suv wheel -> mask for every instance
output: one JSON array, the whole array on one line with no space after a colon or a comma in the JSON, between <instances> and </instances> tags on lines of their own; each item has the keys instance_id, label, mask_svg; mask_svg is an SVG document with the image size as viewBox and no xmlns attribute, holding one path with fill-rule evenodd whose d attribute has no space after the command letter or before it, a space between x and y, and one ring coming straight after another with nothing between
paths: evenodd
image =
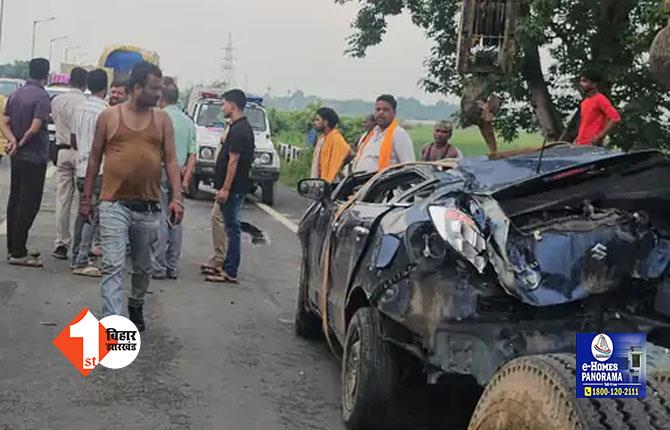
<instances>
[{"instance_id":1,"label":"suv wheel","mask_svg":"<svg viewBox=\"0 0 670 430\"><path fill-rule=\"evenodd\" d=\"M275 182L266 182L261 185L261 202L267 205L271 207L274 203L275 187Z\"/></svg>"},{"instance_id":2,"label":"suv wheel","mask_svg":"<svg viewBox=\"0 0 670 430\"><path fill-rule=\"evenodd\" d=\"M647 383L647 395L645 399L575 398L575 387L576 375L574 354L551 354L549 355L521 357L510 362L501 368L490 381L478 403L468 429L478 430L538 429L550 427L556 430L571 430L575 429L598 430L625 428L665 428L670 420L670 409L665 407L666 401L662 393L653 387L653 383Z\"/></svg>"},{"instance_id":3,"label":"suv wheel","mask_svg":"<svg viewBox=\"0 0 670 430\"><path fill-rule=\"evenodd\" d=\"M304 261L301 265L301 274L298 289L298 295L296 303L296 309L294 319L294 329L297 336L308 339L316 339L320 337L322 333L321 321L316 314L309 309L307 295L307 269Z\"/></svg>"},{"instance_id":4,"label":"suv wheel","mask_svg":"<svg viewBox=\"0 0 670 430\"><path fill-rule=\"evenodd\" d=\"M396 390L398 383L398 372L397 353L389 343L383 340L380 328L379 314L373 308L361 308L354 315L348 328L344 350L341 379L343 419L347 428L351 430L374 429L386 429L394 422L393 415Z\"/></svg>"}]
</instances>

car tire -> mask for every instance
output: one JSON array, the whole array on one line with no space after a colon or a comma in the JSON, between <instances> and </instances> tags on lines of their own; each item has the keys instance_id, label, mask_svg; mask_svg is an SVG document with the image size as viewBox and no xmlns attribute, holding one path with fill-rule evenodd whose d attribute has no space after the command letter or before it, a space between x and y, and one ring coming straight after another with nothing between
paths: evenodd
<instances>
[{"instance_id":1,"label":"car tire","mask_svg":"<svg viewBox=\"0 0 670 430\"><path fill-rule=\"evenodd\" d=\"M186 192L186 197L192 199L197 199L199 194L199 191L200 179L196 177L193 177L190 183Z\"/></svg>"},{"instance_id":2,"label":"car tire","mask_svg":"<svg viewBox=\"0 0 670 430\"><path fill-rule=\"evenodd\" d=\"M397 351L382 337L378 312L371 308L365 307L358 310L352 318L348 328L344 348L341 379L342 414L346 428L350 430L387 429L394 421L396 391L399 380Z\"/></svg>"},{"instance_id":3,"label":"car tire","mask_svg":"<svg viewBox=\"0 0 670 430\"><path fill-rule=\"evenodd\" d=\"M647 385L647 395L645 399L575 398L575 383L576 379L575 358L573 354L552 354L548 355L521 357L510 362L501 368L490 381L477 405L467 430L491 430L538 429L550 427L555 430L603 430L631 428L668 428L667 424L670 420L670 411L666 406L663 394L654 388L652 383Z\"/></svg>"},{"instance_id":4,"label":"car tire","mask_svg":"<svg viewBox=\"0 0 670 430\"><path fill-rule=\"evenodd\" d=\"M274 201L276 182L266 182L261 185L261 202L269 206L274 206Z\"/></svg>"},{"instance_id":5,"label":"car tire","mask_svg":"<svg viewBox=\"0 0 670 430\"><path fill-rule=\"evenodd\" d=\"M296 302L296 309L294 317L294 326L295 334L300 337L311 340L319 339L322 335L322 324L320 318L313 312L309 309L307 291L308 282L306 265L303 263L301 266L301 274L298 289L298 294Z\"/></svg>"}]
</instances>

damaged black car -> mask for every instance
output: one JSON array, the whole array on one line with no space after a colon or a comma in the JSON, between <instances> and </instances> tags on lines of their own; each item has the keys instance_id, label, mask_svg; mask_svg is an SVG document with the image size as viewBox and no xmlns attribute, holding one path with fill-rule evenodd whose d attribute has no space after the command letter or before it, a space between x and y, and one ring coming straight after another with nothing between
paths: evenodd
<instances>
[{"instance_id":1,"label":"damaged black car","mask_svg":"<svg viewBox=\"0 0 670 430\"><path fill-rule=\"evenodd\" d=\"M447 375L465 375L485 388L470 419L469 429L608 429L611 422L635 424L633 428L670 428L669 380L661 368L668 363L666 349L649 344L649 370L647 399L629 399L615 404L615 399L575 399L575 333L580 332L644 332L657 344L664 344L670 323L670 158L659 150L625 153L592 147L554 147L541 154L530 153L497 160L478 158L397 166L376 175L351 175L334 187L315 178L301 181L299 193L314 200L301 221L299 233L303 255L295 324L296 334L309 338L324 336L342 358L342 405L344 422L349 429L390 428L407 355L420 364L430 384Z\"/></svg>"}]
</instances>

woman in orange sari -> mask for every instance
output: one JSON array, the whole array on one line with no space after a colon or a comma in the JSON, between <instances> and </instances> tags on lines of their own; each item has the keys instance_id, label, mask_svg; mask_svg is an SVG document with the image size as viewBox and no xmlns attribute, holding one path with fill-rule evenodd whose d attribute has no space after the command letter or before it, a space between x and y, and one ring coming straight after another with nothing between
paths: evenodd
<instances>
[{"instance_id":1,"label":"woman in orange sari","mask_svg":"<svg viewBox=\"0 0 670 430\"><path fill-rule=\"evenodd\" d=\"M328 182L333 182L337 179L341 172L343 167L353 158L353 154L349 145L338 129L336 128L339 123L339 118L336 112L330 108L325 107L318 110L314 119L314 125L316 129L321 135L315 146L310 177L323 179Z\"/></svg>"}]
</instances>

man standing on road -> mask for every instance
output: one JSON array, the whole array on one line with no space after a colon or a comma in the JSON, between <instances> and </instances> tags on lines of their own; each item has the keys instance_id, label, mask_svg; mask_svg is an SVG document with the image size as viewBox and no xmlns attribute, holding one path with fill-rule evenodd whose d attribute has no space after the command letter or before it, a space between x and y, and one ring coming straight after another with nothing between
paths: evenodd
<instances>
[{"instance_id":1,"label":"man standing on road","mask_svg":"<svg viewBox=\"0 0 670 430\"><path fill-rule=\"evenodd\" d=\"M207 277L207 281L237 283L238 270L241 256L241 227L239 217L245 195L249 192L252 186L249 175L254 156L255 144L253 131L244 113L246 102L246 94L237 88L224 93L223 112L225 117L232 121L222 149L217 159L215 170L214 187L219 190L214 198L220 205L224 220L228 241L228 245L222 271L217 275L211 275Z\"/></svg>"},{"instance_id":2,"label":"man standing on road","mask_svg":"<svg viewBox=\"0 0 670 430\"><path fill-rule=\"evenodd\" d=\"M120 79L115 79L112 83L109 90L109 95L108 99L109 105L112 107L122 103L126 102L128 97L127 94L127 81Z\"/></svg>"},{"instance_id":3,"label":"man standing on road","mask_svg":"<svg viewBox=\"0 0 670 430\"><path fill-rule=\"evenodd\" d=\"M84 183L89 159L96 129L97 120L101 114L108 106L105 101L108 80L107 73L100 68L89 73L87 79L87 86L92 95L85 102L77 107L73 116L71 143L73 148L77 151L77 159L76 184L80 200L84 191ZM102 273L100 269L92 264L89 257L95 232L98 228L98 203L102 178L97 174L93 193L90 218L86 219L78 215L75 223L74 238L72 250L73 274L82 276L101 277Z\"/></svg>"},{"instance_id":4,"label":"man standing on road","mask_svg":"<svg viewBox=\"0 0 670 430\"><path fill-rule=\"evenodd\" d=\"M105 159L99 208L100 214L100 226L103 254L103 276L101 284L102 300L102 316L121 315L123 302L123 282L125 269L126 247L130 244L132 264L132 279L128 307L129 318L142 332L145 328L143 313L144 298L152 275L151 248L157 237L160 213L160 193L161 173L164 163L171 186L172 199L168 207L173 225L179 224L182 220L183 210L179 169L175 155L174 133L169 116L164 112L156 108L162 89L162 72L157 66L144 62L134 66L129 79L130 101L106 110L99 117L89 160L79 215L87 219L91 216L91 199L103 155Z\"/></svg>"},{"instance_id":5,"label":"man standing on road","mask_svg":"<svg viewBox=\"0 0 670 430\"><path fill-rule=\"evenodd\" d=\"M71 147L70 137L72 132L72 121L75 109L87 100L85 94L87 73L84 69L77 67L70 72L70 82L71 90L54 98L51 104L51 109L56 131L56 146L58 151L57 160L57 170L56 174L57 182L56 207L57 233L53 255L56 259L66 260L71 240L70 228L71 208L76 186L76 175L77 155L75 149Z\"/></svg>"},{"instance_id":6,"label":"man standing on road","mask_svg":"<svg viewBox=\"0 0 670 430\"><path fill-rule=\"evenodd\" d=\"M49 60L38 58L29 62L29 79L25 86L19 88L11 96L6 106L3 121L0 121L0 129L9 142L7 152L11 158L11 176L9 201L7 208L7 237L8 259L10 264L31 267L43 267L38 254L29 254L26 245L29 231L40 208L43 193L47 164L49 160L48 151L49 140L47 126L49 118L50 101L48 94L44 89L49 73Z\"/></svg>"},{"instance_id":7,"label":"man standing on road","mask_svg":"<svg viewBox=\"0 0 670 430\"><path fill-rule=\"evenodd\" d=\"M335 181L344 167L351 159L353 155L350 146L337 128L340 120L336 112L332 108L324 107L318 110L314 119L314 127L321 135L315 146L311 169L311 178L320 178L331 183Z\"/></svg>"},{"instance_id":8,"label":"man standing on road","mask_svg":"<svg viewBox=\"0 0 670 430\"><path fill-rule=\"evenodd\" d=\"M196 141L196 128L194 122L178 108L179 91L174 81L166 82L162 93L161 106L171 119L174 131L176 154L177 162L180 168L182 191L187 190L195 169L197 148ZM161 206L163 210L161 218L158 239L153 249L153 279L177 279L179 262L182 245L182 224L172 225L170 221L170 215L167 209L169 203L172 199L169 182L165 171L163 171L161 185Z\"/></svg>"},{"instance_id":9,"label":"man standing on road","mask_svg":"<svg viewBox=\"0 0 670 430\"><path fill-rule=\"evenodd\" d=\"M579 132L575 142L578 145L585 145L602 146L605 139L615 125L621 121L621 117L608 98L598 90L598 85L602 79L601 75L593 71L584 71L580 76L579 86L585 96L580 106L580 119Z\"/></svg>"},{"instance_id":10,"label":"man standing on road","mask_svg":"<svg viewBox=\"0 0 670 430\"><path fill-rule=\"evenodd\" d=\"M415 161L414 147L410 136L398 123L396 117L397 103L394 97L390 95L383 95L377 98L375 105L375 117L377 125L371 134L366 137L358 149L353 168L353 172L378 172L392 165Z\"/></svg>"},{"instance_id":11,"label":"man standing on road","mask_svg":"<svg viewBox=\"0 0 670 430\"><path fill-rule=\"evenodd\" d=\"M421 157L422 161L436 161L448 158L455 159L459 159L463 157L462 153L454 146L449 141L453 134L453 123L446 121L438 121L434 127L433 142L424 146L421 151Z\"/></svg>"}]
</instances>

